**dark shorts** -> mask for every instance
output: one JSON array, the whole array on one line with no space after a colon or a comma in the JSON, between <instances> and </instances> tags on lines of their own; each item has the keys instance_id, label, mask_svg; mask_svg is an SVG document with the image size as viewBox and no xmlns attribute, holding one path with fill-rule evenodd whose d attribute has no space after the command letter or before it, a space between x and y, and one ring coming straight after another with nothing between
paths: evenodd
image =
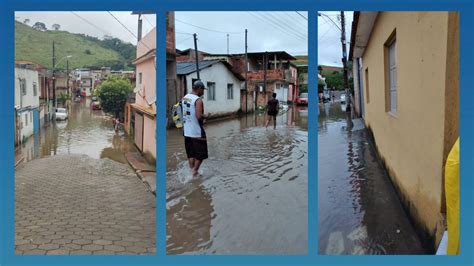
<instances>
[{"instance_id":1,"label":"dark shorts","mask_svg":"<svg viewBox=\"0 0 474 266\"><path fill-rule=\"evenodd\" d=\"M270 110L266 113L270 116L276 116L278 113L278 111L274 110Z\"/></svg>"},{"instance_id":2,"label":"dark shorts","mask_svg":"<svg viewBox=\"0 0 474 266\"><path fill-rule=\"evenodd\" d=\"M201 161L208 158L207 141L205 140L187 137L185 137L185 147L188 159L189 158L194 158Z\"/></svg>"}]
</instances>

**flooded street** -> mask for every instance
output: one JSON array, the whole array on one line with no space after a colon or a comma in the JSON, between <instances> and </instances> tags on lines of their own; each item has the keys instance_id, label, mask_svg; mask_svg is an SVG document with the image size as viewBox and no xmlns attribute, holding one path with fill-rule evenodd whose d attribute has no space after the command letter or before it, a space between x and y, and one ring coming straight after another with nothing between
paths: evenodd
<instances>
[{"instance_id":1,"label":"flooded street","mask_svg":"<svg viewBox=\"0 0 474 266\"><path fill-rule=\"evenodd\" d=\"M167 254L193 253L204 254L306 254L308 238L307 165L307 107L290 107L288 111L277 116L277 129L264 127L265 115L253 115L210 123L205 126L208 140L209 159L205 160L201 168L201 176L192 180L185 152L182 131L174 129L167 132Z\"/></svg>"},{"instance_id":2,"label":"flooded street","mask_svg":"<svg viewBox=\"0 0 474 266\"><path fill-rule=\"evenodd\" d=\"M107 116L100 110L93 110L90 108L91 98L81 98L80 102L72 102L68 109L69 117L66 121L57 121L40 128L39 133L30 137L25 143L21 145L17 152L21 152L25 163L34 159L57 155L72 154L84 154L95 159L108 158L121 163L128 164L124 156L124 152L136 150L133 144L127 139L122 131L118 134L114 133L111 116Z\"/></svg>"},{"instance_id":3,"label":"flooded street","mask_svg":"<svg viewBox=\"0 0 474 266\"><path fill-rule=\"evenodd\" d=\"M345 106L338 102L319 104L318 128L318 254L425 254L420 241L402 206L390 181L377 157L376 152L369 139L368 133L360 119L350 120L345 111Z\"/></svg>"}]
</instances>

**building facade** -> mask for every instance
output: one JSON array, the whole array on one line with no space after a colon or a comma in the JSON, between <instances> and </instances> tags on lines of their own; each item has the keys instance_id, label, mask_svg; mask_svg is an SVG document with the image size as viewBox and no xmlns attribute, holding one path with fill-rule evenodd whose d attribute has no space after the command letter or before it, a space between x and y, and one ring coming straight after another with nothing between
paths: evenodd
<instances>
[{"instance_id":1,"label":"building facade","mask_svg":"<svg viewBox=\"0 0 474 266\"><path fill-rule=\"evenodd\" d=\"M205 108L204 112L214 118L227 116L237 114L241 108L241 88L245 79L239 74L232 71L232 66L225 61L213 60L208 60L199 62L200 74L200 80L205 84L206 88L204 96L202 97ZM197 80L196 66L194 62L177 62L178 86L178 91L182 91L184 95L192 92L192 83Z\"/></svg>"},{"instance_id":2,"label":"building facade","mask_svg":"<svg viewBox=\"0 0 474 266\"><path fill-rule=\"evenodd\" d=\"M38 71L27 65L17 65L15 68L15 138L15 145L25 141L29 137L38 132L40 123L39 110L39 82Z\"/></svg>"},{"instance_id":3,"label":"building facade","mask_svg":"<svg viewBox=\"0 0 474 266\"><path fill-rule=\"evenodd\" d=\"M135 95L134 102L126 106L125 118L129 132L133 136L134 142L137 147L145 156L148 160L152 161L156 159L156 28L154 28L137 43L137 57L134 62L136 66L136 86L134 90Z\"/></svg>"},{"instance_id":4,"label":"building facade","mask_svg":"<svg viewBox=\"0 0 474 266\"><path fill-rule=\"evenodd\" d=\"M444 167L448 153L459 135L459 13L443 12L355 12L350 49L350 57L354 63L353 67L356 98L355 102L357 110L364 119L366 125L372 133L378 151L405 207L414 221L427 249L436 249L445 228Z\"/></svg>"}]
</instances>

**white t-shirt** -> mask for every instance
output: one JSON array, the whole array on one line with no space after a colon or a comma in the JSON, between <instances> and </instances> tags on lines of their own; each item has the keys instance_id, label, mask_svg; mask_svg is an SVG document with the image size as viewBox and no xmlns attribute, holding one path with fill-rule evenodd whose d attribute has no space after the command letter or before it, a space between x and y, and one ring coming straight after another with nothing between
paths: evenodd
<instances>
[{"instance_id":1,"label":"white t-shirt","mask_svg":"<svg viewBox=\"0 0 474 266\"><path fill-rule=\"evenodd\" d=\"M196 102L200 97L194 94L189 93L182 100L183 115L184 131L184 137L201 138L205 138L206 136L205 132L202 126L202 123L199 122L196 116Z\"/></svg>"}]
</instances>

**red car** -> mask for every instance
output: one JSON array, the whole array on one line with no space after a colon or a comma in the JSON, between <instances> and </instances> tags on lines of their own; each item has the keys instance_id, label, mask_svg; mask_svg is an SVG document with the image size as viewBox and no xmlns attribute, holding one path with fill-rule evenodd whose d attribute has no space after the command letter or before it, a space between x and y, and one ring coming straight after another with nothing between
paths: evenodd
<instances>
[{"instance_id":1,"label":"red car","mask_svg":"<svg viewBox=\"0 0 474 266\"><path fill-rule=\"evenodd\" d=\"M94 110L101 110L100 102L98 101L93 101L91 104L91 109Z\"/></svg>"},{"instance_id":2,"label":"red car","mask_svg":"<svg viewBox=\"0 0 474 266\"><path fill-rule=\"evenodd\" d=\"M308 93L301 93L297 100L297 104L302 105L308 105Z\"/></svg>"}]
</instances>

